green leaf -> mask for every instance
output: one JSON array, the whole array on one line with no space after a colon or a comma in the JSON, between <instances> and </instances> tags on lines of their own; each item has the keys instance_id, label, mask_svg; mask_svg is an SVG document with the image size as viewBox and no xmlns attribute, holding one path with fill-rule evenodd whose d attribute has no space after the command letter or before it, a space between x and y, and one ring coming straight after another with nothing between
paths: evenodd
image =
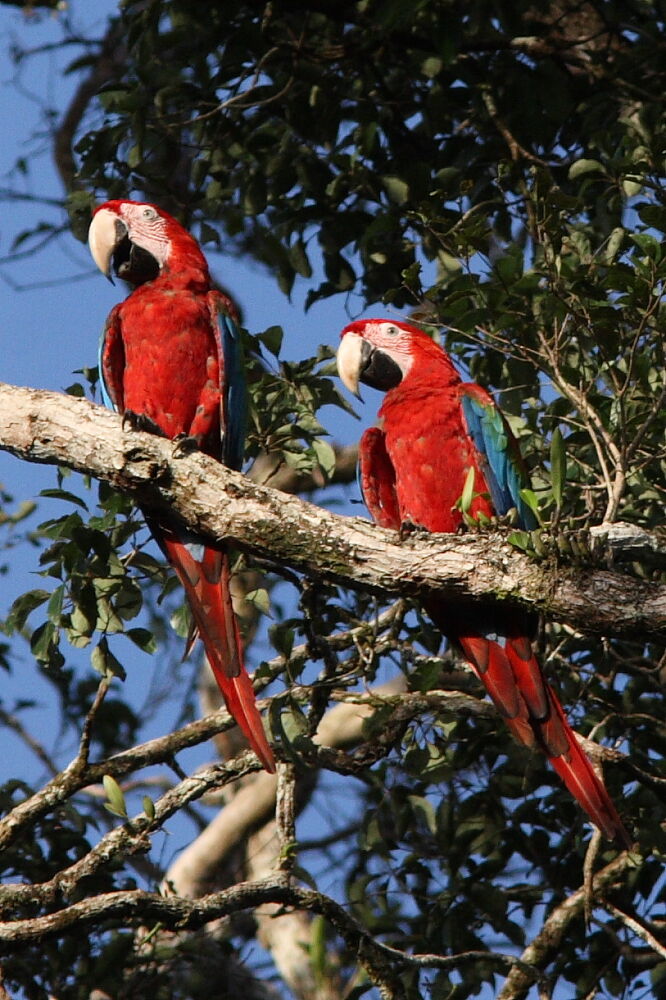
<instances>
[{"instance_id":1,"label":"green leaf","mask_svg":"<svg viewBox=\"0 0 666 1000\"><path fill-rule=\"evenodd\" d=\"M30 644L32 653L38 661L47 664L53 664L54 651L57 646L59 638L59 631L53 622L45 622L36 629L32 634Z\"/></svg>"},{"instance_id":2,"label":"green leaf","mask_svg":"<svg viewBox=\"0 0 666 1000\"><path fill-rule=\"evenodd\" d=\"M142 799L142 803L144 812L148 820L152 822L155 818L155 808L154 804L152 800L149 796L144 796Z\"/></svg>"},{"instance_id":3,"label":"green leaf","mask_svg":"<svg viewBox=\"0 0 666 1000\"><path fill-rule=\"evenodd\" d=\"M398 205L402 205L409 199L409 186L405 180L393 175L386 175L382 177L382 182L390 200Z\"/></svg>"},{"instance_id":4,"label":"green leaf","mask_svg":"<svg viewBox=\"0 0 666 1000\"><path fill-rule=\"evenodd\" d=\"M460 499L460 508L464 515L469 513L474 497L475 471L474 467L470 466L467 473Z\"/></svg>"},{"instance_id":5,"label":"green leaf","mask_svg":"<svg viewBox=\"0 0 666 1000\"><path fill-rule=\"evenodd\" d=\"M541 523L541 519L539 509L538 499L534 491L529 488L522 488L519 492L520 497L529 508L535 516L538 522Z\"/></svg>"},{"instance_id":6,"label":"green leaf","mask_svg":"<svg viewBox=\"0 0 666 1000\"><path fill-rule=\"evenodd\" d=\"M170 623L176 634L182 638L186 638L189 632L192 619L191 612L188 603L182 603L174 612L170 618Z\"/></svg>"},{"instance_id":7,"label":"green leaf","mask_svg":"<svg viewBox=\"0 0 666 1000\"><path fill-rule=\"evenodd\" d=\"M31 612L51 598L51 592L41 589L36 589L27 592L16 599L12 605L7 620L7 627L11 630L21 630L24 626Z\"/></svg>"},{"instance_id":8,"label":"green leaf","mask_svg":"<svg viewBox=\"0 0 666 1000\"><path fill-rule=\"evenodd\" d=\"M322 915L316 914L310 924L309 935L310 943L309 952L310 962L316 983L320 986L324 984L326 978L327 964L326 931L326 922Z\"/></svg>"},{"instance_id":9,"label":"green leaf","mask_svg":"<svg viewBox=\"0 0 666 1000\"><path fill-rule=\"evenodd\" d=\"M279 355L283 338L283 330L281 326L273 325L258 335L258 338L268 351L276 357Z\"/></svg>"},{"instance_id":10,"label":"green leaf","mask_svg":"<svg viewBox=\"0 0 666 1000\"><path fill-rule=\"evenodd\" d=\"M218 247L220 243L220 236L217 230L203 219L200 225L200 242L204 245L208 243L213 243Z\"/></svg>"},{"instance_id":11,"label":"green leaf","mask_svg":"<svg viewBox=\"0 0 666 1000\"><path fill-rule=\"evenodd\" d=\"M289 259L296 272L303 277L308 278L312 277L312 269L302 240L298 240L289 248Z\"/></svg>"},{"instance_id":12,"label":"green leaf","mask_svg":"<svg viewBox=\"0 0 666 1000\"><path fill-rule=\"evenodd\" d=\"M245 599L260 611L262 614L270 617L270 598L268 592L265 588L259 588L248 592L245 596Z\"/></svg>"},{"instance_id":13,"label":"green leaf","mask_svg":"<svg viewBox=\"0 0 666 1000\"><path fill-rule=\"evenodd\" d=\"M292 875L300 881L307 885L315 891L319 891L316 881L309 871L302 866L297 864L292 866L291 871Z\"/></svg>"},{"instance_id":14,"label":"green leaf","mask_svg":"<svg viewBox=\"0 0 666 1000\"><path fill-rule=\"evenodd\" d=\"M127 629L124 634L137 646L145 652L151 654L155 652L157 647L156 641L152 632L147 629L137 627L135 628Z\"/></svg>"},{"instance_id":15,"label":"green leaf","mask_svg":"<svg viewBox=\"0 0 666 1000\"><path fill-rule=\"evenodd\" d=\"M623 192L627 198L635 198L643 190L644 182L640 175L630 174L624 177L622 181L622 188Z\"/></svg>"},{"instance_id":16,"label":"green leaf","mask_svg":"<svg viewBox=\"0 0 666 1000\"><path fill-rule=\"evenodd\" d=\"M69 633L68 637L70 641L78 646L77 639L82 637L86 640L82 645L87 645L94 630L96 618L96 606L92 609L77 603L73 608L69 617Z\"/></svg>"},{"instance_id":17,"label":"green leaf","mask_svg":"<svg viewBox=\"0 0 666 1000\"><path fill-rule=\"evenodd\" d=\"M312 443L312 447L315 453L318 464L328 481L335 471L336 457L333 447L326 441L320 438L316 438Z\"/></svg>"},{"instance_id":18,"label":"green leaf","mask_svg":"<svg viewBox=\"0 0 666 1000\"><path fill-rule=\"evenodd\" d=\"M65 589L64 585L59 585L54 591L48 603L47 610L47 614L50 620L56 624L60 624L60 619L62 614L65 594Z\"/></svg>"},{"instance_id":19,"label":"green leaf","mask_svg":"<svg viewBox=\"0 0 666 1000\"><path fill-rule=\"evenodd\" d=\"M79 382L74 382L65 388L65 393L76 398L81 398L85 397L85 390L83 386Z\"/></svg>"},{"instance_id":20,"label":"green leaf","mask_svg":"<svg viewBox=\"0 0 666 1000\"><path fill-rule=\"evenodd\" d=\"M288 742L292 743L298 737L307 734L307 720L300 707L292 700L282 713L281 718L281 728Z\"/></svg>"},{"instance_id":21,"label":"green leaf","mask_svg":"<svg viewBox=\"0 0 666 1000\"><path fill-rule=\"evenodd\" d=\"M91 654L91 663L94 670L104 676L110 677L114 676L124 680L126 679L126 673L124 668L114 655L109 648L107 639L103 636L99 643L93 650Z\"/></svg>"},{"instance_id":22,"label":"green leaf","mask_svg":"<svg viewBox=\"0 0 666 1000\"><path fill-rule=\"evenodd\" d=\"M429 830L431 834L435 835L437 831L437 823L434 806L429 800L422 796L410 795L408 799L415 814L421 818Z\"/></svg>"},{"instance_id":23,"label":"green leaf","mask_svg":"<svg viewBox=\"0 0 666 1000\"><path fill-rule=\"evenodd\" d=\"M611 264L616 258L625 240L626 232L623 227L619 226L613 229L604 246L602 254L602 259L605 264Z\"/></svg>"},{"instance_id":24,"label":"green leaf","mask_svg":"<svg viewBox=\"0 0 666 1000\"><path fill-rule=\"evenodd\" d=\"M605 167L599 160L583 158L576 161L570 166L568 174L569 179L573 180L586 174L597 172L606 173Z\"/></svg>"},{"instance_id":25,"label":"green leaf","mask_svg":"<svg viewBox=\"0 0 666 1000\"><path fill-rule=\"evenodd\" d=\"M508 543L524 552L530 553L533 552L533 545L531 533L527 531L515 531L510 534L508 538Z\"/></svg>"},{"instance_id":26,"label":"green leaf","mask_svg":"<svg viewBox=\"0 0 666 1000\"><path fill-rule=\"evenodd\" d=\"M288 660L291 655L295 639L295 630L287 623L278 623L270 627L269 633L271 641L276 651Z\"/></svg>"},{"instance_id":27,"label":"green leaf","mask_svg":"<svg viewBox=\"0 0 666 1000\"><path fill-rule=\"evenodd\" d=\"M124 795L121 788L113 777L109 775L104 775L102 780L104 789L108 800L107 809L114 814L126 819L128 818L127 810Z\"/></svg>"},{"instance_id":28,"label":"green leaf","mask_svg":"<svg viewBox=\"0 0 666 1000\"><path fill-rule=\"evenodd\" d=\"M430 56L425 59L421 65L421 72L430 79L432 79L437 76L443 67L443 60L437 56Z\"/></svg>"}]
</instances>

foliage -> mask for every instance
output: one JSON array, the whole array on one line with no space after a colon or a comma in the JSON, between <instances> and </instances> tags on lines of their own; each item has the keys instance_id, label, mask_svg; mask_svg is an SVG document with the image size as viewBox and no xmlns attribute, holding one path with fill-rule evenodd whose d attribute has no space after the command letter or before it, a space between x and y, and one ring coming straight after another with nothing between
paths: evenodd
<instances>
[{"instance_id":1,"label":"foliage","mask_svg":"<svg viewBox=\"0 0 666 1000\"><path fill-rule=\"evenodd\" d=\"M85 232L92 197L145 196L179 215L206 242L262 262L287 296L297 281L308 282L308 304L338 294L406 310L433 329L474 378L497 389L530 465L535 502L576 565L576 535L603 521L628 521L659 532L666 490L664 347L664 14L649 0L592 3L318 0L316 4L124 0L104 40L72 67L85 76L112 43L116 57L73 140L78 171L67 200L74 230ZM531 941L543 946L541 994L635 998L664 994L663 915L655 904L663 882L663 645L653 640L588 637L549 621L539 634L539 651L580 731L628 756L606 768L606 781L638 841L638 855L587 907L564 912L582 883L587 834L581 815L546 764L512 743L499 719L474 709L477 688L457 664L439 657L439 637L417 610L377 608L375 599L302 579L287 567L253 568L250 621L261 686L275 682L269 718L311 813L319 809L327 822L312 844L284 848L280 861L306 881L311 850L315 882L337 895L375 940L417 955L457 956L449 968L397 962L391 996L463 997L496 995L507 971L500 956L519 955ZM185 778L172 747L155 749L149 760L174 777L153 802L122 749L146 737L139 716L122 692L121 681L136 665L133 649L170 655L169 616L186 632L180 599L127 501L103 486L71 485L61 476L50 496L65 507L39 528L41 586L17 598L3 625L7 635L22 634L60 700L64 732L77 735L82 766L111 761L110 769L84 773L106 790L96 798L74 784L3 856L5 881L50 885L102 839L110 853L73 878L72 896L8 897L6 917L29 919L112 890L158 887L167 867L157 846L172 794L185 794ZM201 946L206 970L233 969L228 952L254 935L255 926L238 920L196 935L167 938L152 926L143 945L127 920L98 919L89 938L63 934L41 962L34 944L17 949L4 965L5 981L32 997L79 997L97 986L116 996L209 996L190 954ZM335 461L319 409L343 404L330 378L330 353L281 364L279 329L249 338L253 408L248 457L266 452L316 486L332 477ZM440 687L467 695L466 710L400 714L391 700L378 708L361 737L367 757L321 755L311 737L334 703L376 679L406 675L413 693ZM340 925L309 924L310 970L322 994L360 996L367 986ZM10 781L0 789L5 811L36 791ZM644 560L627 569L650 580L663 579L663 567ZM563 920L557 944L545 940L544 922L554 914ZM211 814L187 800L195 837ZM598 872L618 854L605 844L591 862ZM71 665L71 648L89 650L90 665ZM347 494L328 488L317 500L338 504ZM153 845L145 865L131 866L131 857ZM16 532L15 518L1 515L0 532ZM239 872L225 869L219 883L234 884ZM529 983L501 996L528 996ZM252 871L252 846L247 846L243 871ZM322 766L321 790L315 790L314 768Z\"/></svg>"}]
</instances>

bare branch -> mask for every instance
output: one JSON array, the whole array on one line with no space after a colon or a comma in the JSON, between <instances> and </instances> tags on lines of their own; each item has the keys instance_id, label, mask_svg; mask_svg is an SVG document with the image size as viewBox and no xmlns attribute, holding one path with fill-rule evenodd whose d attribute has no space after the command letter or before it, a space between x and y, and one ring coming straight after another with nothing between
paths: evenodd
<instances>
[{"instance_id":1,"label":"bare branch","mask_svg":"<svg viewBox=\"0 0 666 1000\"><path fill-rule=\"evenodd\" d=\"M17 735L25 744L32 751L51 774L56 774L58 769L53 759L48 753L42 744L30 733L26 729L17 716L0 707L0 725L5 727L14 731Z\"/></svg>"},{"instance_id":2,"label":"bare branch","mask_svg":"<svg viewBox=\"0 0 666 1000\"><path fill-rule=\"evenodd\" d=\"M312 576L384 593L420 595L432 589L449 602L487 602L489 598L518 602L586 632L599 634L657 636L666 630L666 587L603 569L563 568L545 561L538 563L517 553L501 535L440 536L414 537L396 542L396 534L357 518L342 518L288 495L250 483L246 477L228 470L203 454L175 458L173 444L159 437L122 430L120 418L84 400L42 391L0 385L0 447L28 461L65 465L108 482L150 509L170 511L209 540L227 539L263 557L297 568Z\"/></svg>"},{"instance_id":3,"label":"bare branch","mask_svg":"<svg viewBox=\"0 0 666 1000\"><path fill-rule=\"evenodd\" d=\"M483 961L501 970L518 967L522 975L530 981L539 977L537 972L513 956L480 951L448 956L432 954L410 954L379 942L342 906L322 893L291 884L284 875L279 874L263 880L242 883L195 901L137 890L106 893L73 904L55 913L0 926L0 950L10 947L102 923L134 926L148 922L159 922L168 930L194 929L243 909L259 907L271 903L300 908L323 916L364 966L372 980L386 999L405 996L398 974L406 967L455 968L466 963Z\"/></svg>"},{"instance_id":4,"label":"bare branch","mask_svg":"<svg viewBox=\"0 0 666 1000\"><path fill-rule=\"evenodd\" d=\"M283 817L281 824L277 824L272 814L276 799L276 777L262 772L252 776L243 787L233 786L229 791L233 795L202 833L175 858L164 879L170 891L188 898L199 898L215 884L225 884L232 860L244 846L244 869L248 878L255 880L269 878L275 870L289 871L295 858L294 811L300 812L307 804L316 785L317 773L315 767L300 776L297 790L285 774L278 815ZM258 938L271 955L284 980L296 996L310 1000L326 1000L339 996L339 985L335 977L340 958L331 947L327 948L327 973L322 982L312 971L311 948L314 929L309 914L299 910L285 912L278 903L264 906L256 915ZM368 696L357 695L331 709L321 721L315 739L321 745L341 748L357 744L363 740L363 725L379 705L390 698L397 711L398 695L404 695L406 687L405 675L400 675L388 683L375 688ZM294 766L290 763L286 765L279 764L279 770L290 769ZM282 829L282 847L278 837Z\"/></svg>"},{"instance_id":5,"label":"bare branch","mask_svg":"<svg viewBox=\"0 0 666 1000\"><path fill-rule=\"evenodd\" d=\"M605 907L630 930L644 940L662 959L666 959L666 947L640 921L621 910L609 902L605 902Z\"/></svg>"},{"instance_id":6,"label":"bare branch","mask_svg":"<svg viewBox=\"0 0 666 1000\"><path fill-rule=\"evenodd\" d=\"M42 816L47 814L78 791L88 786L100 783L105 773L117 779L129 773L148 765L171 760L174 754L187 747L194 746L215 735L221 730L234 724L228 713L222 711L183 727L175 732L144 743L118 754L100 763L85 765L78 756L65 770L59 773L40 790L14 807L11 812L0 820L0 850L5 849L19 837L24 830ZM245 774L248 769L257 771L261 765L252 756L247 754L235 760L237 777L239 767Z\"/></svg>"},{"instance_id":7,"label":"bare branch","mask_svg":"<svg viewBox=\"0 0 666 1000\"><path fill-rule=\"evenodd\" d=\"M557 954L567 929L572 921L584 913L589 890L597 900L611 887L619 882L627 871L636 865L636 856L629 852L625 851L597 873L591 881L591 886L584 885L571 895L555 908L543 925L541 930L520 956L521 962L534 968L534 973L544 970ZM511 971L497 1000L523 1000L532 984L534 976L526 976L524 968L516 968Z\"/></svg>"},{"instance_id":8,"label":"bare branch","mask_svg":"<svg viewBox=\"0 0 666 1000\"><path fill-rule=\"evenodd\" d=\"M209 890L215 874L233 849L247 839L250 832L271 816L275 804L276 776L262 772L250 783L246 784L214 818L196 839L177 856L166 874L165 883L180 896L191 898L200 898Z\"/></svg>"},{"instance_id":9,"label":"bare branch","mask_svg":"<svg viewBox=\"0 0 666 1000\"><path fill-rule=\"evenodd\" d=\"M226 764L212 765L185 779L162 795L154 804L154 814L149 817L143 813L106 833L88 853L68 867L61 870L49 881L39 884L5 884L0 890L0 906L5 907L29 903L52 904L63 895L67 898L72 895L83 880L93 875L114 859L122 859L135 853L147 850L150 846L150 835L162 826L166 820L187 804L200 798L212 788L217 788L233 781L254 769L254 765L248 760L247 767L239 769L236 761Z\"/></svg>"}]
</instances>

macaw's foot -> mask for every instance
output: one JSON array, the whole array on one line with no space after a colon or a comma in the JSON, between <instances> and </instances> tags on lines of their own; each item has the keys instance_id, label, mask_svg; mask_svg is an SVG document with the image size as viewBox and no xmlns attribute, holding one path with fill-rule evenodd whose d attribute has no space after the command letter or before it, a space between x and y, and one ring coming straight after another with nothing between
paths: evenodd
<instances>
[{"instance_id":1,"label":"macaw's foot","mask_svg":"<svg viewBox=\"0 0 666 1000\"><path fill-rule=\"evenodd\" d=\"M162 429L149 417L145 414L136 412L131 410L125 410L123 413L122 422L123 430L128 426L133 430L141 431L163 437L167 437Z\"/></svg>"},{"instance_id":2,"label":"macaw's foot","mask_svg":"<svg viewBox=\"0 0 666 1000\"><path fill-rule=\"evenodd\" d=\"M399 531L400 539L403 540L411 536L421 534L431 534L426 527L422 525L409 520L406 520L401 523Z\"/></svg>"},{"instance_id":3,"label":"macaw's foot","mask_svg":"<svg viewBox=\"0 0 666 1000\"><path fill-rule=\"evenodd\" d=\"M189 455L196 451L200 450L200 443L197 437L183 433L173 439L174 443L173 454L175 458Z\"/></svg>"}]
</instances>

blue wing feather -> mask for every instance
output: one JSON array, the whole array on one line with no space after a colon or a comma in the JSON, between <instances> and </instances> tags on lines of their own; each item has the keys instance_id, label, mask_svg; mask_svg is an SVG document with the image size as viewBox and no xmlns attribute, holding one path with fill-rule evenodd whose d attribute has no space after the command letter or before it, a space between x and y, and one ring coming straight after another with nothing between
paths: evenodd
<instances>
[{"instance_id":1,"label":"blue wing feather","mask_svg":"<svg viewBox=\"0 0 666 1000\"><path fill-rule=\"evenodd\" d=\"M241 332L231 315L220 305L217 310L224 371L224 422L222 446L222 460L226 466L239 471L243 465L245 437L247 420L247 393Z\"/></svg>"},{"instance_id":2,"label":"blue wing feather","mask_svg":"<svg viewBox=\"0 0 666 1000\"><path fill-rule=\"evenodd\" d=\"M112 399L104 377L103 357L108 327L106 325L99 340L98 351L98 368L100 389L103 403L109 409L117 411L118 409Z\"/></svg>"},{"instance_id":3,"label":"blue wing feather","mask_svg":"<svg viewBox=\"0 0 666 1000\"><path fill-rule=\"evenodd\" d=\"M462 390L461 401L463 414L468 431L481 458L488 487L493 504L499 515L505 515L512 507L517 509L523 527L529 531L538 527L534 514L522 498L519 492L529 485L527 474L515 439L502 413L492 400L483 401L469 391Z\"/></svg>"}]
</instances>

